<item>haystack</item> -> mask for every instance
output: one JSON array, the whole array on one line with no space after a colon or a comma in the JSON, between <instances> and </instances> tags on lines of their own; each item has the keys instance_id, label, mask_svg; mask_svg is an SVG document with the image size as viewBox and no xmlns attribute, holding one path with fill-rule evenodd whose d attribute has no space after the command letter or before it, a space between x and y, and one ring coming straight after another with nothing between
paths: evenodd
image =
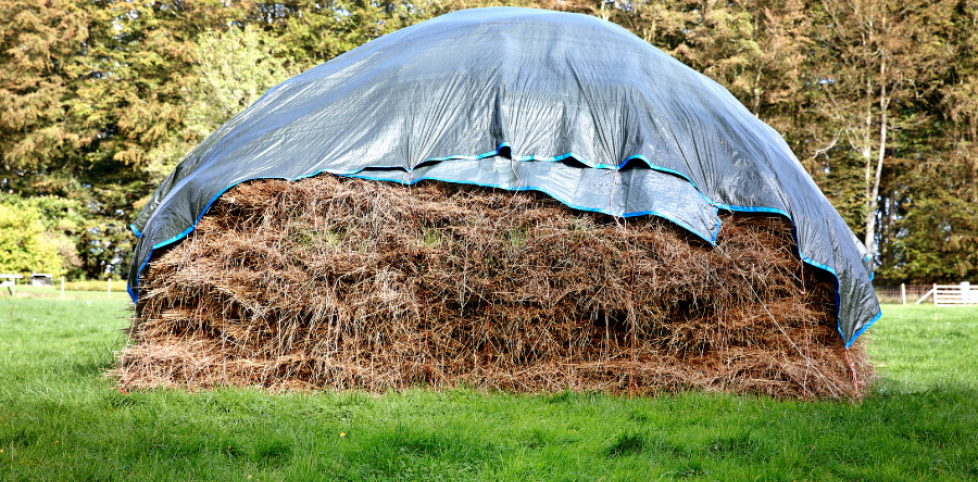
<instances>
[{"instance_id":1,"label":"haystack","mask_svg":"<svg viewBox=\"0 0 978 482\"><path fill-rule=\"evenodd\" d=\"M410 186L325 175L300 181L261 180L241 184L219 197L186 240L155 253L143 273L131 336L117 372L126 388L258 386L274 390L331 388L382 391L421 386L537 391L572 390L651 393L687 390L758 392L781 397L856 397L855 379L866 382L873 374L858 340L847 351L837 329L834 279L827 273L801 263L790 223L778 215L722 213L716 247L662 219L650 216L625 219L571 209L547 195L428 181Z\"/></svg>"},{"instance_id":2,"label":"haystack","mask_svg":"<svg viewBox=\"0 0 978 482\"><path fill-rule=\"evenodd\" d=\"M118 369L125 387L253 385L274 389L334 387L382 391L415 385L513 390L586 390L652 392L692 389L766 393L778 396L851 398L872 374L857 340L881 315L871 282L872 259L778 134L719 85L620 27L590 16L521 8L486 8L455 12L386 35L277 85L197 146L161 185L131 227L138 237L126 286L136 305L132 338Z\"/></svg>"}]
</instances>

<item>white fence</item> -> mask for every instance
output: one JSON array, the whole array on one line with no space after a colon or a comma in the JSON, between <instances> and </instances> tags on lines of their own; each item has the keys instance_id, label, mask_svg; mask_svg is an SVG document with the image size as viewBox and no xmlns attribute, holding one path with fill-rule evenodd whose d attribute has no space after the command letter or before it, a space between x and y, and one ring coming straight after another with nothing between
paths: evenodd
<instances>
[{"instance_id":1,"label":"white fence","mask_svg":"<svg viewBox=\"0 0 978 482\"><path fill-rule=\"evenodd\" d=\"M978 286L973 287L969 282L964 282L954 285L942 285L934 284L932 289L914 303L919 304L929 297L933 299L934 304L938 306L965 305L978 304Z\"/></svg>"},{"instance_id":2,"label":"white fence","mask_svg":"<svg viewBox=\"0 0 978 482\"><path fill-rule=\"evenodd\" d=\"M880 303L899 304L904 304L911 303L920 298L933 289L933 284L902 284L898 285L875 285L874 289Z\"/></svg>"}]
</instances>

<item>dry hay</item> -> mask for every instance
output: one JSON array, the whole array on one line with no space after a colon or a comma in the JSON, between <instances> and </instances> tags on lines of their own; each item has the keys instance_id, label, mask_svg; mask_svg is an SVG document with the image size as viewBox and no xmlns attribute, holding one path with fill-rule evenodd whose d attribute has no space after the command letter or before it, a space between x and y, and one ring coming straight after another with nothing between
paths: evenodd
<instances>
[{"instance_id":1,"label":"dry hay","mask_svg":"<svg viewBox=\"0 0 978 482\"><path fill-rule=\"evenodd\" d=\"M242 184L220 197L187 240L154 256L143 277L129 344L116 371L122 388L260 386L274 390L327 387L381 391L417 385L456 386L525 391L588 390L643 393L692 389L767 393L775 396L844 398L858 395L852 379L868 380L873 373L859 344L850 349L851 369L834 318L834 286L829 276L799 263L789 224L781 217L725 215L716 248L657 218L623 220L572 210L543 195L430 182L408 187L388 183L324 176L299 182L268 180Z\"/></svg>"}]
</instances>

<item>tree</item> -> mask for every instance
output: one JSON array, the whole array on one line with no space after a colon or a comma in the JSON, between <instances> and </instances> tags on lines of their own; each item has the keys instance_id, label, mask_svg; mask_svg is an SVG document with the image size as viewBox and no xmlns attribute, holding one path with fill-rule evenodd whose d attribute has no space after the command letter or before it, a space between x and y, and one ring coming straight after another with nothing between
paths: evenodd
<instances>
[{"instance_id":1,"label":"tree","mask_svg":"<svg viewBox=\"0 0 978 482\"><path fill-rule=\"evenodd\" d=\"M948 24L948 12L953 10L952 1L939 2L884 0L823 0L820 21L816 22L816 37L821 46L816 73L812 79L824 95L820 106L821 114L833 121L830 128L844 134L845 142L861 157L864 167L863 200L864 242L871 256L876 256L877 223L881 181L886 158L904 155L907 146L899 145L891 134L895 130L919 128L927 121L926 109L919 106L937 87L933 81L939 77L948 60L947 50L942 46L943 30Z\"/></svg>"},{"instance_id":2,"label":"tree","mask_svg":"<svg viewBox=\"0 0 978 482\"><path fill-rule=\"evenodd\" d=\"M213 30L202 33L196 41L194 78L198 79L189 87L185 100L186 113L184 123L187 134L179 141L173 142L165 152L158 152L148 160L147 167L156 183L164 180L188 152L196 146L197 140L203 140L219 127L257 100L265 91L298 73L283 56L278 55L281 49L275 38L253 25L238 27L232 24L220 30Z\"/></svg>"},{"instance_id":3,"label":"tree","mask_svg":"<svg viewBox=\"0 0 978 482\"><path fill-rule=\"evenodd\" d=\"M265 24L267 30L274 29L284 53L301 71L315 66L381 36L448 12L452 4L435 0L427 0L410 3L389 1L342 0L327 2L312 0L291 0L286 2L264 3L257 4L259 19Z\"/></svg>"},{"instance_id":4,"label":"tree","mask_svg":"<svg viewBox=\"0 0 978 482\"><path fill-rule=\"evenodd\" d=\"M41 214L37 208L28 205L0 202L0 272L22 274L26 275L36 271L59 276L62 272L62 262L58 252L57 243L46 237Z\"/></svg>"},{"instance_id":5,"label":"tree","mask_svg":"<svg viewBox=\"0 0 978 482\"><path fill-rule=\"evenodd\" d=\"M522 0L516 3L596 15L626 28L726 87L752 112L780 132L847 223L875 255L880 281L948 281L978 274L978 212L978 39L978 0L784 0L661 0L640 2L597 0ZM70 237L75 249L62 250L62 258L77 256L88 276L104 276L109 267L125 262L131 239L124 228L175 164L208 135L276 83L378 37L454 9L513 3L507 0L396 2L289 0L281 2L228 2L224 0L168 0L140 3L117 0L0 0L0 15L10 20L0 26L0 59L7 68L0 71L0 191L35 200L48 236ZM73 206L71 230L51 228L67 211L48 208L62 201Z\"/></svg>"},{"instance_id":6,"label":"tree","mask_svg":"<svg viewBox=\"0 0 978 482\"><path fill-rule=\"evenodd\" d=\"M244 5L218 0L203 0L191 2L172 0L137 3L115 0L85 2L85 7L93 20L87 50L76 59L76 75L83 80L79 85L77 98L72 102L73 114L79 123L95 133L86 154L89 162L114 161L116 169L138 171L154 158L167 155L176 148L171 145L197 141L195 134L185 130L186 97L196 83L195 68L198 36L205 32L217 29L244 16Z\"/></svg>"},{"instance_id":7,"label":"tree","mask_svg":"<svg viewBox=\"0 0 978 482\"><path fill-rule=\"evenodd\" d=\"M893 185L882 198L890 197L890 209L879 216L880 223L887 228L887 237L877 236L888 250L880 268L880 277L884 280L921 282L974 280L978 273L978 152L975 148L978 134L978 58L974 54L978 49L978 1L960 1L950 12L949 24L943 36L943 47L949 54L937 91L919 107L928 111L930 118L924 128L901 132L905 143L913 146L912 157L891 173Z\"/></svg>"},{"instance_id":8,"label":"tree","mask_svg":"<svg viewBox=\"0 0 978 482\"><path fill-rule=\"evenodd\" d=\"M18 172L34 171L50 167L64 150L76 147L83 139L68 124L66 103L71 98L73 77L69 71L70 59L82 49L88 35L86 13L73 2L65 0L52 0L43 2L28 0L0 0L0 15L4 20L0 25L0 100L0 177Z\"/></svg>"}]
</instances>

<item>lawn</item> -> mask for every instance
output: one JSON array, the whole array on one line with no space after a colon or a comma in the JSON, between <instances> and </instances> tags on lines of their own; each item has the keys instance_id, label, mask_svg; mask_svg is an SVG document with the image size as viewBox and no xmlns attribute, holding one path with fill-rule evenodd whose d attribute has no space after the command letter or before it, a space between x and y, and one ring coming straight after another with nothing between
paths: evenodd
<instances>
[{"instance_id":1,"label":"lawn","mask_svg":"<svg viewBox=\"0 0 978 482\"><path fill-rule=\"evenodd\" d=\"M870 332L870 350L880 367L881 378L863 403L777 401L762 397L695 393L634 399L594 394L521 395L458 390L435 392L423 389L377 395L356 392L272 395L252 390L225 390L197 393L169 390L123 394L104 375L124 341L128 303L115 299L65 300L0 297L0 481L89 480L297 480L721 480L725 481L942 480L978 480L978 309L886 306L884 318Z\"/></svg>"}]
</instances>

